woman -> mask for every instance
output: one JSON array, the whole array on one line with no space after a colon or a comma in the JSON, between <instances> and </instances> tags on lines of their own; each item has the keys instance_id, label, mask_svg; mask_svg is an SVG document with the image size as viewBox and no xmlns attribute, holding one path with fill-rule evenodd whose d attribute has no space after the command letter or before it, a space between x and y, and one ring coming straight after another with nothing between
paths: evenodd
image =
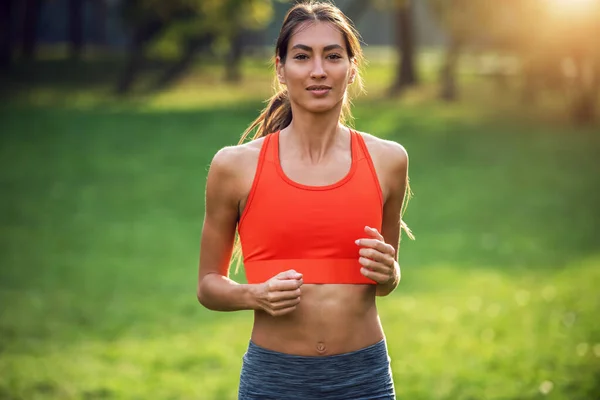
<instances>
[{"instance_id":1,"label":"woman","mask_svg":"<svg viewBox=\"0 0 600 400\"><path fill-rule=\"evenodd\" d=\"M254 310L254 324L248 350L244 356L238 399L393 399L395 395L385 338L376 309L376 296L386 296L395 289L401 277L396 255L402 221L401 212L407 186L408 156L401 145L347 128L342 122L349 112L348 85L360 84L359 69L362 56L358 35L347 18L336 7L326 3L297 4L286 15L276 46L276 75L283 89L273 97L265 110L243 135L242 140L252 131L257 130L253 141L220 150L213 159L207 178L205 219L202 234L198 289L198 300L208 309L221 311ZM237 226L248 284L238 284L227 278Z\"/></svg>"}]
</instances>

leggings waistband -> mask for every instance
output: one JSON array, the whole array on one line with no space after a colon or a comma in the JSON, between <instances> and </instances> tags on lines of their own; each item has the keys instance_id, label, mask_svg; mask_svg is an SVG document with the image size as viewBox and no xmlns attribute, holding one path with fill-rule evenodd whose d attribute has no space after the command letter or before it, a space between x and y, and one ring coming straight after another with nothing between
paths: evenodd
<instances>
[{"instance_id":1,"label":"leggings waistband","mask_svg":"<svg viewBox=\"0 0 600 400\"><path fill-rule=\"evenodd\" d=\"M243 359L239 396L240 400L268 399L303 400L317 399L321 400L338 399L348 400L353 399L394 399L394 389L386 343L383 341L353 352L327 356L304 356L292 355L266 349L251 342Z\"/></svg>"}]
</instances>

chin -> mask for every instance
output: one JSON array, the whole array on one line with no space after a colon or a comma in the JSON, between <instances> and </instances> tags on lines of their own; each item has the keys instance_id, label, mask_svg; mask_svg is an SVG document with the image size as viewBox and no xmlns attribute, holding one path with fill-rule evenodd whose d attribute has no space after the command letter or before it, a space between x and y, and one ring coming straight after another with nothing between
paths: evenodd
<instances>
[{"instance_id":1,"label":"chin","mask_svg":"<svg viewBox=\"0 0 600 400\"><path fill-rule=\"evenodd\" d=\"M334 110L338 106L339 102L332 101L331 99L321 99L323 100L311 101L306 102L302 105L305 110L312 113L323 113L328 112Z\"/></svg>"}]
</instances>

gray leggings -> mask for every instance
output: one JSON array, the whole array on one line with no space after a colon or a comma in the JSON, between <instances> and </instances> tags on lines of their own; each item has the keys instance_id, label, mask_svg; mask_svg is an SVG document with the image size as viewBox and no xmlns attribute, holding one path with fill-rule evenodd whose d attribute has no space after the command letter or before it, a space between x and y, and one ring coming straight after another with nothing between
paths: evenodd
<instances>
[{"instance_id":1,"label":"gray leggings","mask_svg":"<svg viewBox=\"0 0 600 400\"><path fill-rule=\"evenodd\" d=\"M353 352L337 355L316 357L290 355L265 349L251 342L243 359L240 381L238 400L346 400L395 400L395 395L389 359L385 340Z\"/></svg>"}]
</instances>

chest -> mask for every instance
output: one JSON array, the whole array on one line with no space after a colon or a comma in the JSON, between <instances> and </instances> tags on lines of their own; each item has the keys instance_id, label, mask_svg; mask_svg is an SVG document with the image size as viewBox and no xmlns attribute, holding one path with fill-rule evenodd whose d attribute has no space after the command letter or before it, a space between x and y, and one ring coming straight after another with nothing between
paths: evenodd
<instances>
[{"instance_id":1,"label":"chest","mask_svg":"<svg viewBox=\"0 0 600 400\"><path fill-rule=\"evenodd\" d=\"M282 173L290 180L299 184L309 186L329 186L341 180L350 173L352 165L352 160L350 156L340 156L336 159L316 164L312 163L308 160L281 160L280 165Z\"/></svg>"}]
</instances>

